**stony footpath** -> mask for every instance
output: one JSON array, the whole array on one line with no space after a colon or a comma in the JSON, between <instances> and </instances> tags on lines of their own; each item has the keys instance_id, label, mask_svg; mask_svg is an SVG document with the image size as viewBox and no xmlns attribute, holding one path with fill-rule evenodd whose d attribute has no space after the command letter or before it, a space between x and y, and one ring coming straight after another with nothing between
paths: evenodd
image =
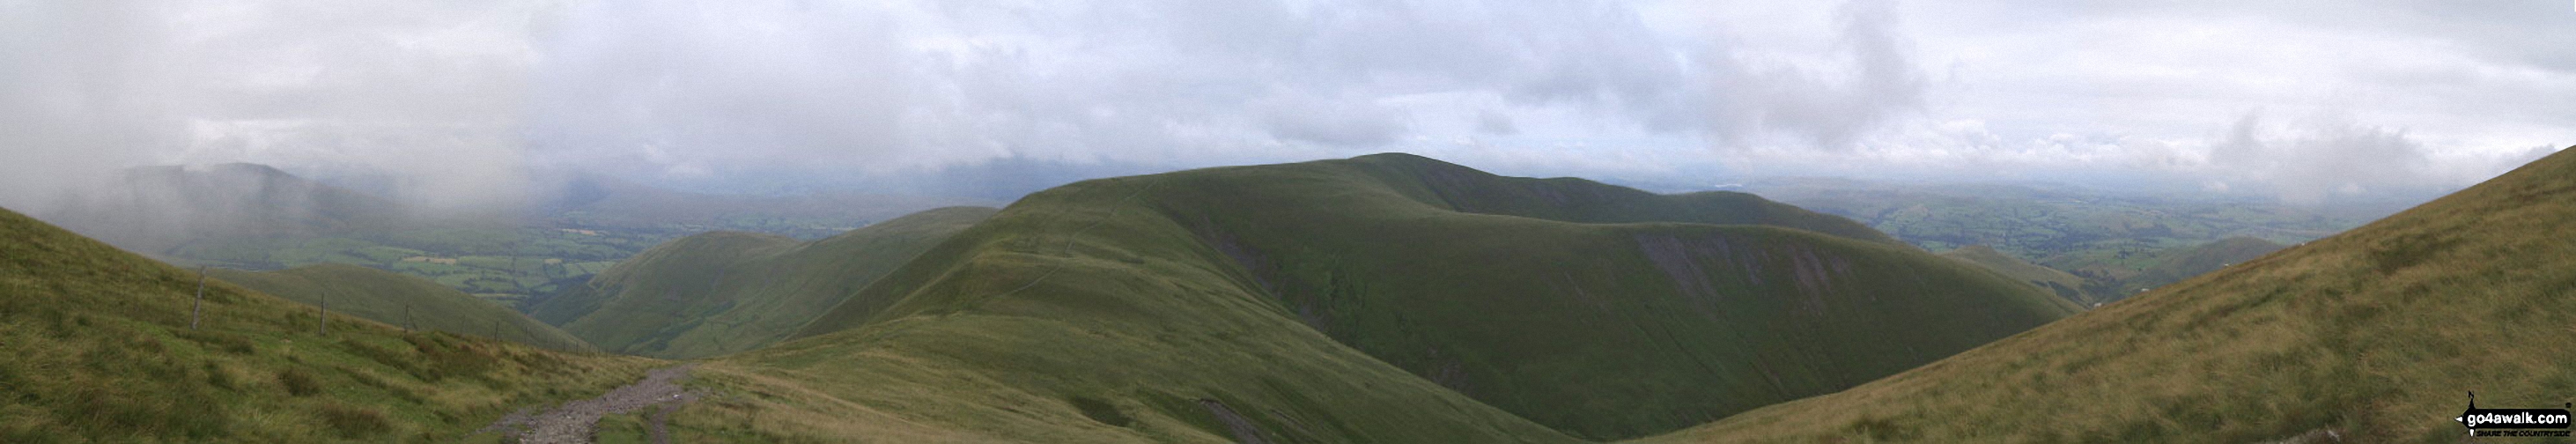
<instances>
[{"instance_id":1,"label":"stony footpath","mask_svg":"<svg viewBox=\"0 0 2576 444\"><path fill-rule=\"evenodd\" d=\"M663 423L671 410L699 397L682 389L678 382L685 380L695 363L650 370L643 380L611 391L596 398L572 401L546 411L534 413L523 410L506 416L485 427L484 431L517 431L518 442L528 444L591 444L597 422L604 416L625 413L657 405L667 406L658 414L650 415L652 439L658 443L670 443Z\"/></svg>"}]
</instances>

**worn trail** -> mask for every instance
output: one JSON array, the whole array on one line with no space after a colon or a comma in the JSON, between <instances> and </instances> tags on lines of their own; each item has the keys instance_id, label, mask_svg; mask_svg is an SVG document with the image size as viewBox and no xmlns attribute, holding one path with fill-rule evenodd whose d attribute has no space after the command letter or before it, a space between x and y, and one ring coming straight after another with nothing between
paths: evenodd
<instances>
[{"instance_id":1,"label":"worn trail","mask_svg":"<svg viewBox=\"0 0 2576 444\"><path fill-rule=\"evenodd\" d=\"M520 443L570 444L586 444L592 442L597 422L606 415L620 414L657 405L667 405L659 414L650 415L652 439L658 443L670 442L663 424L670 410L695 399L698 395L684 391L678 383L686 379L696 364L692 363L651 370L643 380L614 390L595 398L568 402L553 409L531 414L524 410L505 416L482 430L487 431L516 431Z\"/></svg>"}]
</instances>

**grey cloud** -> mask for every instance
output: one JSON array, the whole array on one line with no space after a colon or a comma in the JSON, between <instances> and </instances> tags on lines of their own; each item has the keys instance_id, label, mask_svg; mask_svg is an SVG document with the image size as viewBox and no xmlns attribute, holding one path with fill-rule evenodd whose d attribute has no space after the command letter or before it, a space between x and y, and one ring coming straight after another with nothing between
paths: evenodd
<instances>
[{"instance_id":1,"label":"grey cloud","mask_svg":"<svg viewBox=\"0 0 2576 444\"><path fill-rule=\"evenodd\" d=\"M407 186L400 196L439 208L507 204L521 187L515 131L525 51L510 43L545 5L434 5L397 2L262 3L204 2L26 2L3 4L0 77L11 77L5 99L8 131L0 131L8 167L14 180L30 183L11 187L10 206L35 205L61 189L88 186L124 167L149 164L245 161L290 165L307 171L361 169L399 172Z\"/></svg>"},{"instance_id":2,"label":"grey cloud","mask_svg":"<svg viewBox=\"0 0 2576 444\"><path fill-rule=\"evenodd\" d=\"M2338 194L2360 194L2373 191L2370 187L2415 188L2439 186L2445 181L2426 168L2430 163L2425 146L2402 130L2367 126L2329 119L2276 127L2265 125L2259 113L2248 113L2233 125L2226 136L2212 146L2208 159L2218 176L2235 182L2262 185L2288 203L2316 204Z\"/></svg>"},{"instance_id":3,"label":"grey cloud","mask_svg":"<svg viewBox=\"0 0 2576 444\"><path fill-rule=\"evenodd\" d=\"M1476 131L1481 134L1494 135L1514 135L1520 132L1518 126L1510 116L1493 110L1484 110L1477 113L1475 124Z\"/></svg>"},{"instance_id":4,"label":"grey cloud","mask_svg":"<svg viewBox=\"0 0 2576 444\"><path fill-rule=\"evenodd\" d=\"M1365 148L1384 144L1393 140L1406 129L1405 117L1397 111L1356 100L1316 100L1300 97L1282 97L1267 104L1257 105L1265 130L1279 138L1331 145Z\"/></svg>"},{"instance_id":5,"label":"grey cloud","mask_svg":"<svg viewBox=\"0 0 2576 444\"><path fill-rule=\"evenodd\" d=\"M537 41L544 61L534 68L532 135L545 157L573 163L639 151L671 168L758 170L814 164L845 165L913 155L914 116L933 101L920 88L936 86L921 78L921 63L902 50L898 25L879 9L830 3L621 1L588 3L571 11Z\"/></svg>"},{"instance_id":6,"label":"grey cloud","mask_svg":"<svg viewBox=\"0 0 2576 444\"><path fill-rule=\"evenodd\" d=\"M1639 169L1561 161L1644 153L1668 175L1699 177L1791 163L1843 165L1861 174L1906 169L1973 177L2003 165L2053 171L2118 170L2247 183L2275 173L2299 190L2343 188L2305 164L2384 168L2291 158L2407 155L2430 166L2347 183L2367 188L2475 181L2510 152L2575 136L2558 118L2576 109L2576 73L2553 26L2564 8L2400 2L2181 3L1992 1L1749 5L1685 1L1254 0L1248 1L560 1L426 3L369 0L345 2L0 2L0 144L0 205L26 201L33 189L131 164L256 161L324 175L379 175L404 198L447 206L507 205L552 171L585 170L692 183L851 175L919 177L944 171L1022 172L1029 165L1119 165L1119 171L1334 157L1381 150L1440 151L1554 175L1629 174ZM2226 115L2252 108L2349 115L2348 124L2273 127L2228 140ZM2251 47L2246 39L2353 43L2351 50ZM2066 133L2097 140L2065 148L2048 141ZM1978 121L1976 132L1945 133L1940 126Z\"/></svg>"},{"instance_id":7,"label":"grey cloud","mask_svg":"<svg viewBox=\"0 0 2576 444\"><path fill-rule=\"evenodd\" d=\"M1924 74L1910 59L1905 41L1894 33L1898 22L1891 3L1877 0L1855 0L1842 5L1836 16L1835 48L1839 59L1824 67L1757 58L1721 46L1705 58L1711 90L1710 128L1723 140L1733 144L1759 143L1769 133L1785 133L1810 146L1831 151L1848 151L1855 142L1884 130L1892 121L1923 109L1927 85Z\"/></svg>"}]
</instances>

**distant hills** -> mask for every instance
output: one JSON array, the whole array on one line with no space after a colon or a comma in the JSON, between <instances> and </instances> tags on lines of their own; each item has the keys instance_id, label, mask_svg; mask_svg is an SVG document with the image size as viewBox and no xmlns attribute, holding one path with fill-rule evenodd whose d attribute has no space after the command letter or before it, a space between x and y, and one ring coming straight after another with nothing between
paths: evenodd
<instances>
[{"instance_id":1,"label":"distant hills","mask_svg":"<svg viewBox=\"0 0 2576 444\"><path fill-rule=\"evenodd\" d=\"M383 233L391 230L409 215L398 204L378 197L301 178L262 164L233 163L201 167L161 166L128 169L106 183L60 197L43 218L129 250L159 255L182 255L189 244L210 239L261 239L332 234Z\"/></svg>"},{"instance_id":2,"label":"distant hills","mask_svg":"<svg viewBox=\"0 0 2576 444\"><path fill-rule=\"evenodd\" d=\"M556 353L493 340L435 332L407 333L392 326L342 314L332 315L326 332L318 332L313 308L217 280L206 282L200 325L190 328L199 282L196 273L127 252L7 210L0 210L0 355L0 441L16 443L69 442L452 442L462 440L483 424L526 405L555 402L629 382L651 363L641 358Z\"/></svg>"},{"instance_id":3,"label":"distant hills","mask_svg":"<svg viewBox=\"0 0 2576 444\"><path fill-rule=\"evenodd\" d=\"M1791 442L1853 440L1952 442L2262 442L2286 440L2455 442L2465 438L2454 420L2476 392L2479 407L2561 408L2576 397L2576 372L2564 364L2576 351L2576 306L2567 302L2576 284L2576 192L2576 150L2563 150L2491 180L2359 228L2163 287L1897 375L1841 392L1767 407L1645 442Z\"/></svg>"},{"instance_id":4,"label":"distant hills","mask_svg":"<svg viewBox=\"0 0 2576 444\"><path fill-rule=\"evenodd\" d=\"M2087 292L2096 296L2094 302L2108 302L2257 258L2288 247L2284 244L2262 239L2238 236L2201 244L2131 253L2094 252L2053 258L2049 264L2087 278Z\"/></svg>"},{"instance_id":5,"label":"distant hills","mask_svg":"<svg viewBox=\"0 0 2576 444\"><path fill-rule=\"evenodd\" d=\"M950 207L919 212L816 241L802 242L775 235L735 232L714 232L690 236L656 246L599 274L586 284L534 307L531 313L615 352L670 358L697 358L747 350L774 342L922 252L998 211L988 207Z\"/></svg>"},{"instance_id":6,"label":"distant hills","mask_svg":"<svg viewBox=\"0 0 2576 444\"><path fill-rule=\"evenodd\" d=\"M738 230L818 238L916 211L974 199L847 194L792 196L739 196L680 192L600 177L575 177L559 192L535 192L553 197L532 208L458 214L414 208L374 195L300 177L267 166L239 163L210 166L135 167L110 180L63 195L33 215L148 256L188 266L203 265L250 270L275 270L321 264L360 265L429 279L447 287L515 307L544 300L653 245L683 236L714 230Z\"/></svg>"},{"instance_id":7,"label":"distant hills","mask_svg":"<svg viewBox=\"0 0 2576 444\"><path fill-rule=\"evenodd\" d=\"M582 340L504 306L469 295L425 279L355 265L327 264L264 272L223 269L208 270L211 277L307 305L326 306L333 312L364 318L412 330L430 330L508 340L550 349L578 351L594 350Z\"/></svg>"},{"instance_id":8,"label":"distant hills","mask_svg":"<svg viewBox=\"0 0 2576 444\"><path fill-rule=\"evenodd\" d=\"M1032 195L936 245L845 299L785 343L723 357L716 368L757 368L842 402L936 412L921 421L994 439L1060 442L1221 439L1248 442L1546 442L1625 437L1677 429L1764 404L1832 392L2075 313L2073 304L2025 284L1900 244L1857 223L1737 193L1658 195L1581 180L1508 178L1416 156L1378 155L1347 160L1211 169L1080 182Z\"/></svg>"},{"instance_id":9,"label":"distant hills","mask_svg":"<svg viewBox=\"0 0 2576 444\"><path fill-rule=\"evenodd\" d=\"M2031 263L1982 245L1971 245L1943 252L1941 256L1970 262L2015 279L2027 282L2080 305L2088 306L2101 300L2086 289L2087 282L2084 278L2055 269Z\"/></svg>"},{"instance_id":10,"label":"distant hills","mask_svg":"<svg viewBox=\"0 0 2576 444\"><path fill-rule=\"evenodd\" d=\"M2403 206L2374 203L2346 203L2311 207L2275 203L2251 197L2169 196L2139 195L2062 186L1998 184L1900 184L1837 179L1776 179L1756 182L1743 190L1815 211L1849 217L1905 241L1937 252L1970 245L1984 245L2009 255L2042 264L2052 264L2062 257L2095 254L2134 254L2204 244L2232 237L2247 237L2291 244L2330 235L2400 210Z\"/></svg>"},{"instance_id":11,"label":"distant hills","mask_svg":"<svg viewBox=\"0 0 2576 444\"><path fill-rule=\"evenodd\" d=\"M822 193L779 196L711 194L671 190L608 177L583 175L566 180L554 199L547 201L537 213L551 224L577 228L620 230L756 231L810 240L830 236L862 225L889 220L915 212L947 206L987 206L1000 204L985 199L848 193Z\"/></svg>"},{"instance_id":12,"label":"distant hills","mask_svg":"<svg viewBox=\"0 0 2576 444\"><path fill-rule=\"evenodd\" d=\"M1943 256L1966 260L2046 289L2081 305L2090 306L2115 301L2136 293L2251 260L2288 246L2266 240L2239 236L2201 244L2131 253L2127 252L2101 251L2059 256L2051 260L2055 267L2035 264L1982 245L1972 245L1943 252Z\"/></svg>"}]
</instances>

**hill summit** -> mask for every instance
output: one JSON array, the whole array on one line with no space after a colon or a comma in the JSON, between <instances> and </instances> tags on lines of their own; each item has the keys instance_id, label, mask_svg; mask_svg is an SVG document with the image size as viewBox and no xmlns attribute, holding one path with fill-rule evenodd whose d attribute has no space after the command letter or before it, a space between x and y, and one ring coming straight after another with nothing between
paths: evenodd
<instances>
[{"instance_id":1,"label":"hill summit","mask_svg":"<svg viewBox=\"0 0 2576 444\"><path fill-rule=\"evenodd\" d=\"M806 325L793 341L722 358L721 363L768 370L853 404L908 406L943 413L924 420L1005 439L1070 442L1139 440L1537 442L1629 437L1676 429L1765 404L1840 390L2074 313L2074 305L2026 284L1906 246L1856 223L1739 193L1660 195L1583 180L1512 178L1412 155L1375 155L1345 160L1207 169L1079 182L1031 195L916 256Z\"/></svg>"}]
</instances>

